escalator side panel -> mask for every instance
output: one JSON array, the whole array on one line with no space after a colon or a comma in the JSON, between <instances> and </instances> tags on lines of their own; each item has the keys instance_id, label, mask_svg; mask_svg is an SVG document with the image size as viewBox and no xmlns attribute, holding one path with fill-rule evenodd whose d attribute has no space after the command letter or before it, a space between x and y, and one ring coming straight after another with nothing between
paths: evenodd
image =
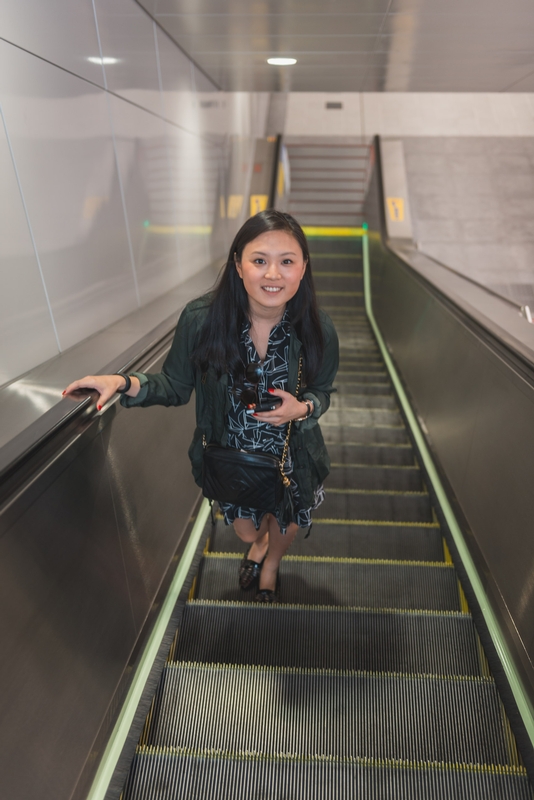
<instances>
[{"instance_id":1,"label":"escalator side panel","mask_svg":"<svg viewBox=\"0 0 534 800\"><path fill-rule=\"evenodd\" d=\"M87 756L98 751L112 725L127 684L129 662L160 585L188 521L198 491L191 476L187 451L194 424L194 408L126 410L113 406L100 415L74 446L74 459L68 450L24 491L1 517L3 534L0 540L0 602L2 606L2 659L0 663L0 685L2 689L2 727L0 769L3 796L15 800L37 797L56 800L70 798L82 772L77 796L83 796L95 762Z\"/></svg>"}]
</instances>

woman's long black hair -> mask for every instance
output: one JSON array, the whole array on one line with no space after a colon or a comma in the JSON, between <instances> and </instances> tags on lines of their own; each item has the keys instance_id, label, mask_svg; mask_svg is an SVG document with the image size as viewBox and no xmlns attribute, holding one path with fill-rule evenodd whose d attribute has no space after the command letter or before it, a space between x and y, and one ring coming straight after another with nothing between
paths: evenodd
<instances>
[{"instance_id":1,"label":"woman's long black hair","mask_svg":"<svg viewBox=\"0 0 534 800\"><path fill-rule=\"evenodd\" d=\"M304 364L304 382L309 385L317 375L321 366L324 352L324 342L311 270L309 249L304 232L296 220L289 214L270 209L261 212L248 219L237 233L230 249L227 262L217 282L212 301L193 356L194 360L204 372L211 365L219 376L225 372L234 373L242 369L239 344L243 326L248 317L249 306L248 297L236 268L236 261L240 263L245 246L264 233L272 231L285 231L293 236L301 248L306 265L305 272L296 293L288 303L289 318L303 346Z\"/></svg>"}]
</instances>

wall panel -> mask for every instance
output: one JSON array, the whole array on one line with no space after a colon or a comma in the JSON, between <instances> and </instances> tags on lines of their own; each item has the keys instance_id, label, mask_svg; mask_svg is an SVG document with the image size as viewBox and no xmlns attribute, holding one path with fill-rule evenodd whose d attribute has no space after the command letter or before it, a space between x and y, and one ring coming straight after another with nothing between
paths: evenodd
<instances>
[{"instance_id":1,"label":"wall panel","mask_svg":"<svg viewBox=\"0 0 534 800\"><path fill-rule=\"evenodd\" d=\"M14 375L28 370L37 363L57 355L58 349L51 317L22 199L0 110L0 227L0 385L11 379Z\"/></svg>"}]
</instances>

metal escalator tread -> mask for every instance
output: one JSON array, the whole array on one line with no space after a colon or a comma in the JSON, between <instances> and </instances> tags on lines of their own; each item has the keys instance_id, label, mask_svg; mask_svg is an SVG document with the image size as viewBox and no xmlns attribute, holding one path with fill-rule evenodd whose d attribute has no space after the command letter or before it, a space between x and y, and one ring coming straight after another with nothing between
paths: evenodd
<instances>
[{"instance_id":1,"label":"metal escalator tread","mask_svg":"<svg viewBox=\"0 0 534 800\"><path fill-rule=\"evenodd\" d=\"M387 520L403 522L431 522L433 517L429 495L425 492L405 492L351 489L340 489L333 487L329 487L324 501L321 506L321 516L329 518L380 520Z\"/></svg>"},{"instance_id":2,"label":"metal escalator tread","mask_svg":"<svg viewBox=\"0 0 534 800\"><path fill-rule=\"evenodd\" d=\"M335 463L360 463L390 465L414 465L414 453L409 443L396 444L378 443L363 443L342 441L338 443L330 443L328 449L331 461Z\"/></svg>"},{"instance_id":3,"label":"metal escalator tread","mask_svg":"<svg viewBox=\"0 0 534 800\"><path fill-rule=\"evenodd\" d=\"M471 615L458 613L439 613L298 606L276 606L197 600L187 603L180 633L173 654L174 661L253 665L404 673L484 676L484 665L480 659L476 634Z\"/></svg>"},{"instance_id":4,"label":"metal escalator tread","mask_svg":"<svg viewBox=\"0 0 534 800\"><path fill-rule=\"evenodd\" d=\"M148 745L260 752L269 757L290 753L301 756L366 757L451 763L513 765L500 702L493 680L486 678L450 677L343 671L189 663L166 665L156 696L150 724L145 732L144 743Z\"/></svg>"},{"instance_id":5,"label":"metal escalator tread","mask_svg":"<svg viewBox=\"0 0 534 800\"><path fill-rule=\"evenodd\" d=\"M456 574L452 566L444 563L430 564L425 562L361 561L348 559L292 557L283 558L280 569L281 587L280 600L285 604L318 605L383 608L422 609L448 611L460 611L461 607ZM197 598L209 600L230 600L240 602L252 602L253 594L241 591L237 583L237 573L240 555L211 553L204 556L201 566L197 587Z\"/></svg>"},{"instance_id":6,"label":"metal escalator tread","mask_svg":"<svg viewBox=\"0 0 534 800\"><path fill-rule=\"evenodd\" d=\"M326 556L375 559L385 559L421 561L440 561L443 557L443 540L438 524L422 525L401 524L359 521L348 521L342 525L340 520L326 520L318 510L310 537L306 539L301 533L291 546L291 555ZM226 526L221 522L217 526L211 545L212 551L243 553L243 545L236 535L233 526Z\"/></svg>"},{"instance_id":7,"label":"metal escalator tread","mask_svg":"<svg viewBox=\"0 0 534 800\"><path fill-rule=\"evenodd\" d=\"M343 800L481 800L532 800L527 777L520 772L452 768L448 765L380 762L369 759L329 759L321 758L303 759L288 755L278 758L265 758L258 754L168 749L160 750L142 747L137 755L124 792L123 800L237 800Z\"/></svg>"},{"instance_id":8,"label":"metal escalator tread","mask_svg":"<svg viewBox=\"0 0 534 800\"><path fill-rule=\"evenodd\" d=\"M327 488L343 488L348 489L353 488L374 490L411 491L420 492L423 488L422 476L419 468L415 466L374 465L364 465L355 463L343 464L333 461L327 483Z\"/></svg>"}]
</instances>

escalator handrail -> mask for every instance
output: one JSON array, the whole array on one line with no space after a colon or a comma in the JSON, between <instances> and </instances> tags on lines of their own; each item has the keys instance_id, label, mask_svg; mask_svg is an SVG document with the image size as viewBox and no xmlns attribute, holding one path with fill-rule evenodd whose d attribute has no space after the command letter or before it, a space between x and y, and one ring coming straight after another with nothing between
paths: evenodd
<instances>
[{"instance_id":1,"label":"escalator handrail","mask_svg":"<svg viewBox=\"0 0 534 800\"><path fill-rule=\"evenodd\" d=\"M4 483L42 448L61 432L70 427L76 427L82 420L85 425L102 412L97 411L94 393L82 399L74 405L71 399L61 400L22 431L0 448L0 482ZM174 313L99 371L102 374L112 374L122 371L132 371L164 346L172 336L177 325L178 313Z\"/></svg>"}]
</instances>

